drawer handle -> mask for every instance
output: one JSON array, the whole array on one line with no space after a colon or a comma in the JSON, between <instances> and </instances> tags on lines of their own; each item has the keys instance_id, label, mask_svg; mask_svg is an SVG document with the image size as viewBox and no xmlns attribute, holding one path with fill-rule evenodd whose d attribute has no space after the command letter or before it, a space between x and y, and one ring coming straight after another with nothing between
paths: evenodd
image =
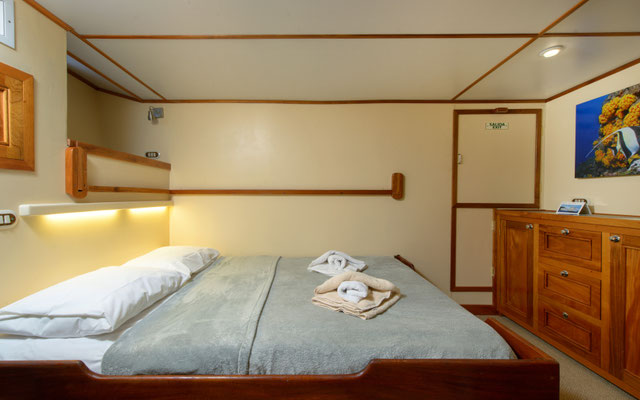
<instances>
[{"instance_id":1,"label":"drawer handle","mask_svg":"<svg viewBox=\"0 0 640 400\"><path fill-rule=\"evenodd\" d=\"M526 224L525 227L528 231L529 230L533 229L533 224Z\"/></svg>"},{"instance_id":2,"label":"drawer handle","mask_svg":"<svg viewBox=\"0 0 640 400\"><path fill-rule=\"evenodd\" d=\"M562 273L560 273L562 277L568 277L569 274L568 271L564 270L562 271L560 272Z\"/></svg>"},{"instance_id":3,"label":"drawer handle","mask_svg":"<svg viewBox=\"0 0 640 400\"><path fill-rule=\"evenodd\" d=\"M564 235L568 235L570 234L570 230L566 228L565 228L561 230L561 233Z\"/></svg>"},{"instance_id":4,"label":"drawer handle","mask_svg":"<svg viewBox=\"0 0 640 400\"><path fill-rule=\"evenodd\" d=\"M564 312L563 311L562 316L564 319L568 319L569 317L568 313Z\"/></svg>"},{"instance_id":5,"label":"drawer handle","mask_svg":"<svg viewBox=\"0 0 640 400\"><path fill-rule=\"evenodd\" d=\"M620 242L621 239L620 236L617 235L613 235L609 237L610 241L615 242Z\"/></svg>"}]
</instances>

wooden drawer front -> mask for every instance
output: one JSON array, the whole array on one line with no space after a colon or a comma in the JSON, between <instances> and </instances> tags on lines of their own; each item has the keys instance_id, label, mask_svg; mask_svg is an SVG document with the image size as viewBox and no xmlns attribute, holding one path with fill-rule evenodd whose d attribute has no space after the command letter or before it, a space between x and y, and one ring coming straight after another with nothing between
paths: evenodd
<instances>
[{"instance_id":1,"label":"wooden drawer front","mask_svg":"<svg viewBox=\"0 0 640 400\"><path fill-rule=\"evenodd\" d=\"M575 271L554 266L547 265L540 263L538 270L538 290L540 295L547 297L581 312L600 319L601 315L601 281L598 279L575 272Z\"/></svg>"},{"instance_id":2,"label":"wooden drawer front","mask_svg":"<svg viewBox=\"0 0 640 400\"><path fill-rule=\"evenodd\" d=\"M540 225L539 229L540 233L539 256L548 258L597 271L601 271L601 233L593 231L581 230L568 227Z\"/></svg>"},{"instance_id":3,"label":"wooden drawer front","mask_svg":"<svg viewBox=\"0 0 640 400\"><path fill-rule=\"evenodd\" d=\"M579 355L588 360L595 365L600 365L601 332L599 327L579 316L568 307L560 305L554 305L540 300L539 305L539 331L544 335L561 343L566 349Z\"/></svg>"}]
</instances>

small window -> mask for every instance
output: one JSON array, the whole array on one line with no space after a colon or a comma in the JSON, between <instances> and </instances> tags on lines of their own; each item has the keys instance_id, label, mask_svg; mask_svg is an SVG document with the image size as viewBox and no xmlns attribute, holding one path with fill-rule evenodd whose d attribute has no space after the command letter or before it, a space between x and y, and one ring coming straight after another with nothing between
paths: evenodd
<instances>
[{"instance_id":1,"label":"small window","mask_svg":"<svg viewBox=\"0 0 640 400\"><path fill-rule=\"evenodd\" d=\"M14 0L0 0L0 42L12 48L15 48L15 33L14 10Z\"/></svg>"}]
</instances>

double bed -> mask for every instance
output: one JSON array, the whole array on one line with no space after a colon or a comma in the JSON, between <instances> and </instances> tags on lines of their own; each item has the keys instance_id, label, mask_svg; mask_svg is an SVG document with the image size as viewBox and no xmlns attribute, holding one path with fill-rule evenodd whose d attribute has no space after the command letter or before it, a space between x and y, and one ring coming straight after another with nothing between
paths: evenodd
<instances>
[{"instance_id":1,"label":"double bed","mask_svg":"<svg viewBox=\"0 0 640 400\"><path fill-rule=\"evenodd\" d=\"M81 398L90 392L96 398L184 397L201 398L354 398L368 395L374 398L553 398L558 396L558 364L496 321L484 322L469 313L407 266L392 257L362 257L369 267L365 273L393 282L401 290L402 298L384 313L370 320L364 320L315 306L310 301L314 288L329 277L306 270L311 258L221 257L207 268L195 275L179 290L131 319L112 333L81 338L55 339L0 336L0 359L0 380L3 396L25 398L56 396Z\"/></svg>"}]
</instances>

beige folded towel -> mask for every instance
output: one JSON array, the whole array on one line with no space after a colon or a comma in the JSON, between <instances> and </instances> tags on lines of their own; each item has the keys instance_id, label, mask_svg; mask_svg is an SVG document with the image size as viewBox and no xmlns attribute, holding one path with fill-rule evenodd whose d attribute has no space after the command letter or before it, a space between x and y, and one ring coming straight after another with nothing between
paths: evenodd
<instances>
[{"instance_id":1,"label":"beige folded towel","mask_svg":"<svg viewBox=\"0 0 640 400\"><path fill-rule=\"evenodd\" d=\"M336 311L340 311L346 314L356 316L365 320L370 319L385 311L400 299L400 293L398 288L392 283L386 280L373 277L360 272L348 271L329 279L315 289L315 295L312 299L313 304ZM370 288L368 295L357 303L349 302L340 297L337 291L338 286L344 281L360 281Z\"/></svg>"}]
</instances>

